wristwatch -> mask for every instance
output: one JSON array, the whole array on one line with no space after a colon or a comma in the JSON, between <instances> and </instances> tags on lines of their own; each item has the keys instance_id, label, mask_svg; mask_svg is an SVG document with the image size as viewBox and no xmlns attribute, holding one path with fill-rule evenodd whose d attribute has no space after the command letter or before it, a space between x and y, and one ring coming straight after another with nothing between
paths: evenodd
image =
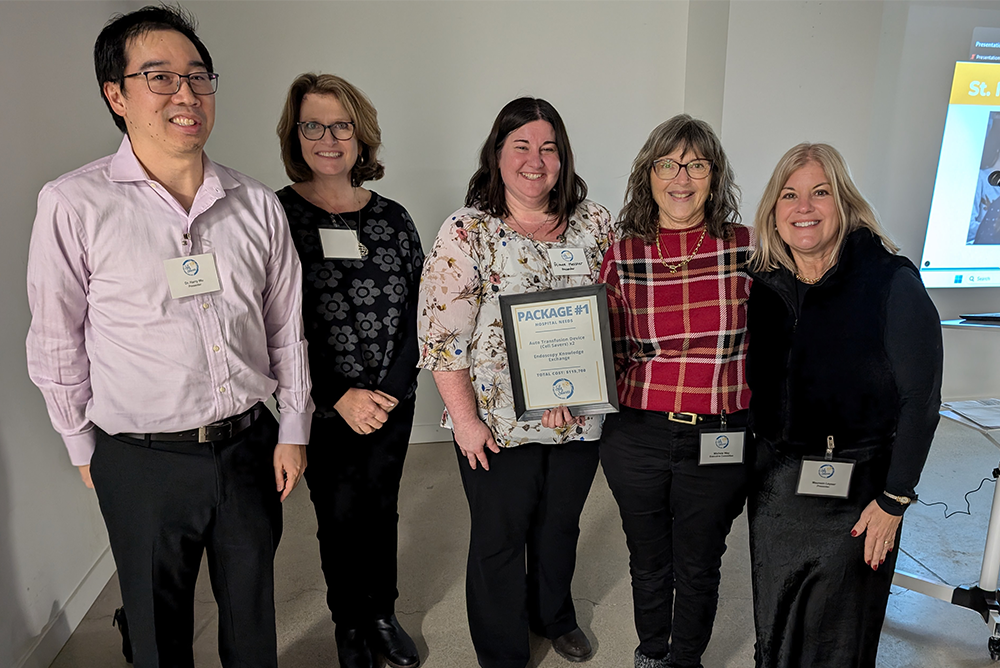
<instances>
[{"instance_id":1,"label":"wristwatch","mask_svg":"<svg viewBox=\"0 0 1000 668\"><path fill-rule=\"evenodd\" d=\"M901 505L906 506L912 503L916 500L916 497L912 498L905 496L900 496L889 493L888 491L884 491L883 494L890 499L891 499Z\"/></svg>"}]
</instances>

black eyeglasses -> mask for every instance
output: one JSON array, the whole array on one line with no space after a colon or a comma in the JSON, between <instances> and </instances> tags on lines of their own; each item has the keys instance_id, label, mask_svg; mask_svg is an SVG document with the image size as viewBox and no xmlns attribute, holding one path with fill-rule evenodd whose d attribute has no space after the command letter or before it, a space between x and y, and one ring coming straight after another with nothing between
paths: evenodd
<instances>
[{"instance_id":1,"label":"black eyeglasses","mask_svg":"<svg viewBox=\"0 0 1000 668\"><path fill-rule=\"evenodd\" d=\"M303 137L311 141L319 141L324 137L327 129L329 129L333 137L337 140L345 141L351 139L354 135L356 125L352 122L337 122L329 125L325 125L312 121L306 122L298 122L297 125Z\"/></svg>"},{"instance_id":2,"label":"black eyeglasses","mask_svg":"<svg viewBox=\"0 0 1000 668\"><path fill-rule=\"evenodd\" d=\"M698 180L706 178L711 173L712 167L712 161L705 159L699 159L683 164L667 158L662 158L653 162L653 169L658 177L663 180L669 180L677 177L681 168L684 168L690 178Z\"/></svg>"},{"instance_id":3,"label":"black eyeglasses","mask_svg":"<svg viewBox=\"0 0 1000 668\"><path fill-rule=\"evenodd\" d=\"M197 72L186 75L168 71L146 71L125 75L123 79L144 76L150 91L156 94L167 95L173 95L179 92L182 79L187 79L191 91L197 95L213 95L217 91L219 74L210 72Z\"/></svg>"}]
</instances>

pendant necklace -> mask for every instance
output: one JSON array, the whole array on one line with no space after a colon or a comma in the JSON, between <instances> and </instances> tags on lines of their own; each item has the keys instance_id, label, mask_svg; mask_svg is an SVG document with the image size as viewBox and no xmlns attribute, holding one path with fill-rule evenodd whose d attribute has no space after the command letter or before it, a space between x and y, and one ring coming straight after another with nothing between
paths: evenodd
<instances>
[{"instance_id":1,"label":"pendant necklace","mask_svg":"<svg viewBox=\"0 0 1000 668\"><path fill-rule=\"evenodd\" d=\"M531 241L535 241L534 233L528 233L525 228L523 223L516 220L512 214L508 214L507 218L508 222L514 230L526 238ZM539 228L551 222L553 216L547 216L543 222L539 224ZM556 240L559 242L565 242L565 231L558 235Z\"/></svg>"},{"instance_id":2,"label":"pendant necklace","mask_svg":"<svg viewBox=\"0 0 1000 668\"><path fill-rule=\"evenodd\" d=\"M326 206L332 222L336 225L342 225L350 230L350 223L339 213L332 211L335 207L331 206L327 200L320 194L313 183L309 183L312 191ZM361 209L356 212L358 217L357 224L357 234L356 238L358 251L361 259L365 259L369 255L369 250L361 241Z\"/></svg>"},{"instance_id":3,"label":"pendant necklace","mask_svg":"<svg viewBox=\"0 0 1000 668\"><path fill-rule=\"evenodd\" d=\"M689 263L696 255L700 249L706 235L707 229L707 224L703 230L699 239L690 255L689 255L681 261L675 264L668 264L665 259L661 244L659 231L657 231L656 241L659 258L664 267L668 269L671 274L676 273L682 267Z\"/></svg>"}]
</instances>

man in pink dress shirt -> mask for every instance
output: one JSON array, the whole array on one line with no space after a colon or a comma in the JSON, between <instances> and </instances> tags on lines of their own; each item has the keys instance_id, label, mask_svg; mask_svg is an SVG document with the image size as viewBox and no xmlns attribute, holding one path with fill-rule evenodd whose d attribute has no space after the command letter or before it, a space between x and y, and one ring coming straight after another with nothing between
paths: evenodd
<instances>
[{"instance_id":1,"label":"man in pink dress shirt","mask_svg":"<svg viewBox=\"0 0 1000 668\"><path fill-rule=\"evenodd\" d=\"M223 666L276 667L272 558L281 534L281 504L302 476L313 407L301 315L300 268L281 207L273 193L257 181L210 161L202 149L213 127L217 82L210 55L182 10L150 6L109 21L95 44L95 68L108 108L125 135L118 152L47 183L40 193L29 253L28 292L33 319L27 341L29 375L42 392L52 421L87 486L95 489L107 527L129 620L136 667L193 666L193 593L200 562L205 551L219 612L219 649ZM280 423L260 402L275 394Z\"/></svg>"}]
</instances>

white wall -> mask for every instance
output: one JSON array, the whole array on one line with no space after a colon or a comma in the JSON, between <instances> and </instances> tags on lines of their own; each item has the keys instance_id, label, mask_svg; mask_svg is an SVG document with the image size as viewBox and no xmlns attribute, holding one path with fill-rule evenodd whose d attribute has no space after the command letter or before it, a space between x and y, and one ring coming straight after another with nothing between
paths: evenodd
<instances>
[{"instance_id":1,"label":"white wall","mask_svg":"<svg viewBox=\"0 0 1000 668\"><path fill-rule=\"evenodd\" d=\"M285 184L274 130L287 87L297 74L311 70L341 74L366 91L378 107L385 145L386 178L373 187L409 208L428 249L447 214L460 206L480 148L500 107L512 98L524 94L548 98L563 114L575 149L578 171L589 183L592 197L617 213L632 159L652 126L683 109L688 2L419 2L189 2L221 77L215 129L207 149L212 158L252 175L277 188ZM106 537L93 494L82 487L46 417L42 398L26 377L23 342L29 321L24 285L26 252L37 192L44 182L116 149L120 137L99 97L90 59L93 42L108 16L145 3L81 2L0 2L0 84L4 93L0 98L0 191L6 236L1 246L0 343L4 348L0 437L0 666L46 666L112 572ZM422 379L415 436L424 440L439 439L440 402L429 377Z\"/></svg>"},{"instance_id":2,"label":"white wall","mask_svg":"<svg viewBox=\"0 0 1000 668\"><path fill-rule=\"evenodd\" d=\"M734 164L744 195L743 219L752 223L758 198L778 159L787 149L802 141L829 142L842 151L861 190L871 199L891 235L913 262L919 264L955 61L968 58L973 26L1000 26L1000 4L993 2L922 1L840 2L737 1L731 2L722 131L723 143ZM946 400L1000 394L1000 348L995 332L945 330L945 374L943 392ZM937 289L929 291L943 319L967 312L1000 311L1000 289L981 289Z\"/></svg>"},{"instance_id":3,"label":"white wall","mask_svg":"<svg viewBox=\"0 0 1000 668\"><path fill-rule=\"evenodd\" d=\"M110 151L120 139L99 99L89 56L94 39L109 15L126 5L118 2L0 3L0 147L0 198L4 239L0 247L0 347L0 487L0 666L24 665L42 668L59 649L114 571L105 531L93 493L85 489L48 420L41 396L28 379L23 346L29 320L25 288L26 253L37 193L44 182Z\"/></svg>"},{"instance_id":4,"label":"white wall","mask_svg":"<svg viewBox=\"0 0 1000 668\"><path fill-rule=\"evenodd\" d=\"M683 109L687 2L431 2L245 3L187 2L198 15L201 33L221 74L216 127L207 150L214 159L253 175L276 189L289 182L279 162L275 127L289 83L302 71L321 71L342 75L367 93L378 109L384 144L385 179L368 185L407 207L416 222L426 251L447 215L462 205L469 179L477 165L478 152L501 106L521 94L542 97L556 105L568 127L579 171L590 187L590 197L618 213L632 160L652 126ZM450 440L450 432L438 428L442 406L429 373L422 372L413 436L415 441Z\"/></svg>"},{"instance_id":5,"label":"white wall","mask_svg":"<svg viewBox=\"0 0 1000 668\"><path fill-rule=\"evenodd\" d=\"M277 187L286 184L273 131L287 85L301 71L340 73L366 91L378 107L385 145L386 178L373 187L409 207L428 249L442 219L460 205L480 147L500 106L523 93L548 98L564 114L579 166L594 198L617 213L632 159L652 126L685 109L710 121L719 129L744 190L744 216L750 222L758 196L778 157L799 140L830 141L844 152L860 184L907 255L919 259L954 60L967 56L970 25L1000 25L995 2L809 2L736 0L657 2L410 2L189 2L221 75L216 129L207 149L212 157ZM1 311L0 404L0 665L46 666L111 572L107 542L94 497L82 487L46 417L41 397L26 378L23 342L29 322L24 287L26 251L37 191L46 180L116 149L119 136L97 94L90 57L93 41L108 15L143 3L82 0L71 2L0 2L0 156L0 185L5 241L0 247ZM994 333L946 333L946 396L1000 395ZM1000 291L985 289L933 292L943 317L965 310L1000 310ZM438 438L439 401L429 379L423 379L415 435L422 439Z\"/></svg>"}]
</instances>

